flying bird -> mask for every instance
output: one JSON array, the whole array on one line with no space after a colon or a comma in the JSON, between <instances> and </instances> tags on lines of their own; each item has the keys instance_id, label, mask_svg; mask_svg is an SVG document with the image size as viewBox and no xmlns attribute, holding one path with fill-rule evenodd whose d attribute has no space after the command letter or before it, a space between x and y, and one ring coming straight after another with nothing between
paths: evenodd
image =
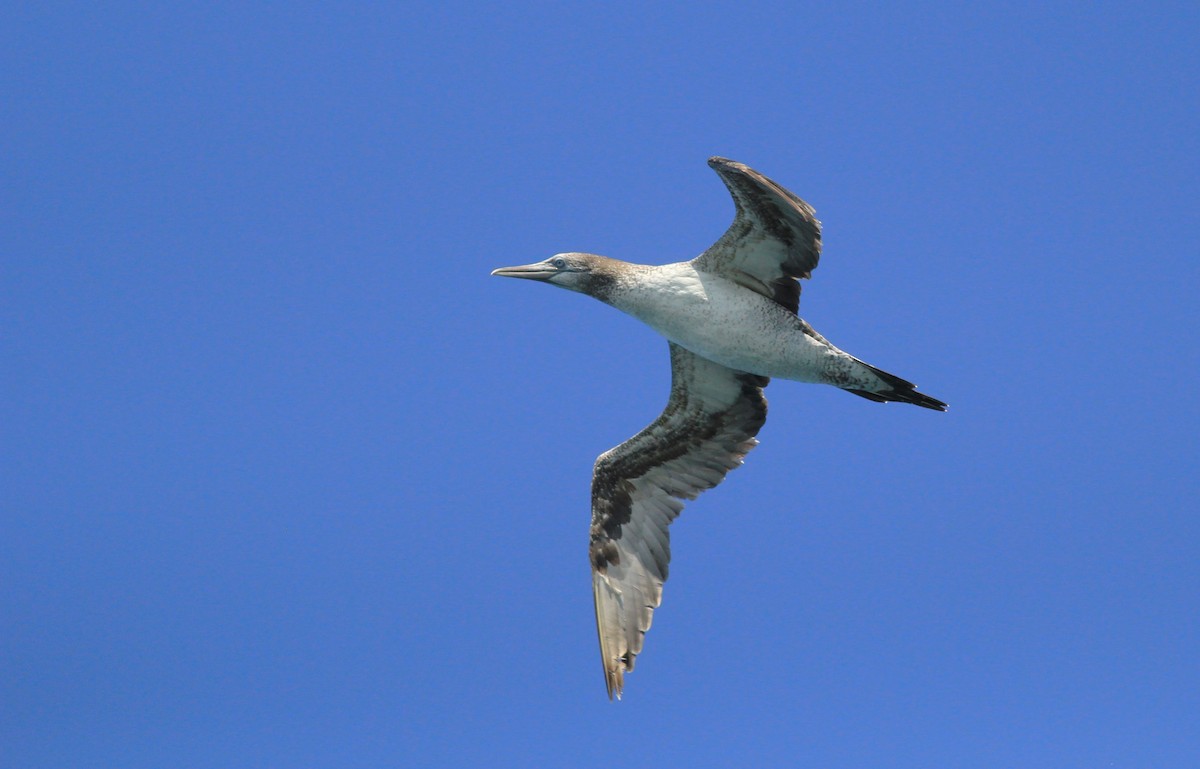
<instances>
[{"instance_id":1,"label":"flying bird","mask_svg":"<svg viewBox=\"0 0 1200 769\"><path fill-rule=\"evenodd\" d=\"M662 415L635 436L599 456L594 466L589 554L592 569L596 619L608 696L621 698L625 672L632 671L662 594L670 557L668 527L689 500L720 483L754 446L768 410L763 391L771 378L829 384L876 402L901 402L945 412L947 404L917 391L912 383L870 365L837 348L797 315L801 288L798 279L809 278L821 255L820 224L812 207L792 193L746 165L715 156L708 161L730 191L737 211L733 223L718 241L694 260L664 265L642 265L586 253L561 253L538 263L497 269L491 274L540 281L591 296L646 323L669 341L672 376L670 398Z\"/></svg>"}]
</instances>

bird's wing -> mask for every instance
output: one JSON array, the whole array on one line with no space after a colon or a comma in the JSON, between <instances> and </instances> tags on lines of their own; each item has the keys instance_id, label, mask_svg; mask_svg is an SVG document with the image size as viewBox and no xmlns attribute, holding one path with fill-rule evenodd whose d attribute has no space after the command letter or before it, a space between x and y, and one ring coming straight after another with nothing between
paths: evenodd
<instances>
[{"instance_id":1,"label":"bird's wing","mask_svg":"<svg viewBox=\"0 0 1200 769\"><path fill-rule=\"evenodd\" d=\"M737 467L756 442L755 436L766 420L766 402L762 391L769 379L724 367L670 344L673 388L666 409L655 421L632 438L600 456L595 465L592 489L592 517L589 552L592 565L597 624L608 694L621 696L624 672L633 669L635 657L642 650L644 634L650 627L653 610L659 605L670 558L668 526L683 508L682 499L690 499L721 482L729 471Z\"/></svg>"},{"instance_id":2,"label":"bird's wing","mask_svg":"<svg viewBox=\"0 0 1200 769\"><path fill-rule=\"evenodd\" d=\"M699 269L723 275L775 301L794 313L798 310L800 288L797 278L809 278L819 259L821 247L820 225L811 206L784 188L746 165L714 156L708 162L729 189L736 206L736 216L730 227L716 243L694 261Z\"/></svg>"}]
</instances>

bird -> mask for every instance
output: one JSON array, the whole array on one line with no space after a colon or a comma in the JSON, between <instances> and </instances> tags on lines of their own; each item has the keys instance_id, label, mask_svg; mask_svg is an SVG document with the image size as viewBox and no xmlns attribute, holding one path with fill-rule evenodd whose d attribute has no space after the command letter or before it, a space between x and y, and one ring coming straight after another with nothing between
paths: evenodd
<instances>
[{"instance_id":1,"label":"bird","mask_svg":"<svg viewBox=\"0 0 1200 769\"><path fill-rule=\"evenodd\" d=\"M713 245L693 260L662 265L643 265L583 252L559 253L538 263L495 269L491 275L538 281L591 296L643 322L667 339L672 366L669 401L661 415L636 435L599 456L593 469L589 550L598 636L609 700L622 695L625 673L632 671L655 610L660 606L670 555L668 527L682 511L684 502L719 484L758 443L756 436L766 421L767 404L763 391L771 378L832 385L872 401L905 403L944 412L948 404L917 391L914 384L841 351L798 315L801 279L809 279L821 254L821 225L810 205L782 186L744 164L714 156L707 162L726 185L736 207L733 223Z\"/></svg>"}]
</instances>

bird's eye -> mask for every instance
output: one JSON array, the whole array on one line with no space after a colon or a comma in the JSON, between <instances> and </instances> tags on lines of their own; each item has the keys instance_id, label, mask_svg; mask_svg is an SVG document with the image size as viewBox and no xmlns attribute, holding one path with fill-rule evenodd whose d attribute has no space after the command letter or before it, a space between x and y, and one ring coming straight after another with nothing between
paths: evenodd
<instances>
[{"instance_id":1,"label":"bird's eye","mask_svg":"<svg viewBox=\"0 0 1200 769\"><path fill-rule=\"evenodd\" d=\"M555 268L560 269L565 269L566 265L565 259L559 257L552 259L551 263Z\"/></svg>"}]
</instances>

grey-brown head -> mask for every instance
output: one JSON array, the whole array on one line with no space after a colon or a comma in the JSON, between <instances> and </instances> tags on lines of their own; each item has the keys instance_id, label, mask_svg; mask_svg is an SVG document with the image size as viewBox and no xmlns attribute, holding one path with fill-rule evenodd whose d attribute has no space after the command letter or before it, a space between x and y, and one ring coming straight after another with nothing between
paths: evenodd
<instances>
[{"instance_id":1,"label":"grey-brown head","mask_svg":"<svg viewBox=\"0 0 1200 769\"><path fill-rule=\"evenodd\" d=\"M574 291L590 295L603 301L607 299L616 281L618 273L625 263L594 254L571 252L557 254L546 260L528 265L500 268L493 271L491 275L537 280Z\"/></svg>"}]
</instances>

